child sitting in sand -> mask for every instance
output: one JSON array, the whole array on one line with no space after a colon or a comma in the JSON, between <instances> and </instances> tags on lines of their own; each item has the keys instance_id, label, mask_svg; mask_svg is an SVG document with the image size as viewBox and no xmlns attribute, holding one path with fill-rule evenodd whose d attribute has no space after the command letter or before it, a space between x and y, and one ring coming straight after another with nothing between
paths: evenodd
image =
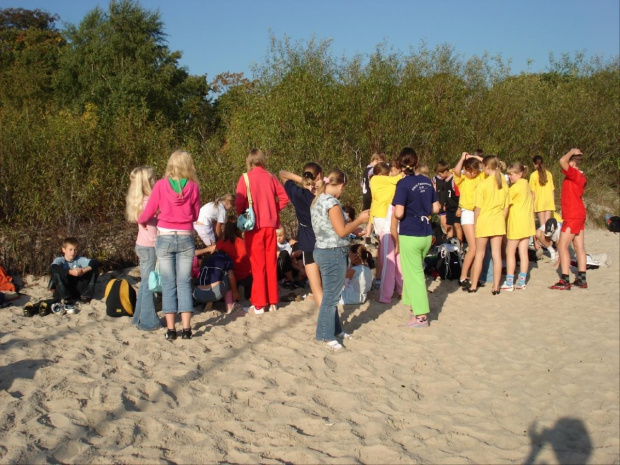
<instances>
[{"instance_id":1,"label":"child sitting in sand","mask_svg":"<svg viewBox=\"0 0 620 465\"><path fill-rule=\"evenodd\" d=\"M231 312L235 309L236 303L239 299L237 285L233 269L233 261L225 252L216 250L209 257L204 260L201 266L200 274L197 285L193 292L194 299L202 303L210 303L218 301L223 298L225 300L227 313Z\"/></svg>"},{"instance_id":2,"label":"child sitting in sand","mask_svg":"<svg viewBox=\"0 0 620 465\"><path fill-rule=\"evenodd\" d=\"M293 289L302 287L298 282L293 279L295 274L300 281L306 278L303 262L300 260L303 253L296 245L296 241L287 239L286 234L286 229L282 226L276 230L276 236L278 251L277 267L278 271L278 279L283 279L283 287L286 289Z\"/></svg>"},{"instance_id":3,"label":"child sitting in sand","mask_svg":"<svg viewBox=\"0 0 620 465\"><path fill-rule=\"evenodd\" d=\"M341 295L339 304L359 304L364 303L367 299L367 295L372 286L372 280L371 269L375 267L374 260L370 254L362 244L353 244L349 250L349 256L350 266L346 273L345 282Z\"/></svg>"},{"instance_id":4,"label":"child sitting in sand","mask_svg":"<svg viewBox=\"0 0 620 465\"><path fill-rule=\"evenodd\" d=\"M50 281L50 287L53 291L55 299L60 300L61 304L65 305L68 314L71 312L73 306L78 299L87 304L93 298L95 286L100 265L98 261L84 257L78 255L78 242L76 238L68 237L63 240L62 247L63 255L55 259L50 267L51 280Z\"/></svg>"}]
</instances>

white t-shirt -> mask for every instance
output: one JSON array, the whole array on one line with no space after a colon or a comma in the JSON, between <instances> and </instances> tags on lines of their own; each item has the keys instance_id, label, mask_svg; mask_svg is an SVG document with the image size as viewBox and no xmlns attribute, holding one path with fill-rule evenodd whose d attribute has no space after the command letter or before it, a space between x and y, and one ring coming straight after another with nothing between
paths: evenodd
<instances>
[{"instance_id":1,"label":"white t-shirt","mask_svg":"<svg viewBox=\"0 0 620 465\"><path fill-rule=\"evenodd\" d=\"M216 207L214 202L209 202L200 209L198 219L196 221L205 225L211 224L212 227L214 227L216 222L222 224L226 222L226 210L223 204L221 203Z\"/></svg>"},{"instance_id":2,"label":"white t-shirt","mask_svg":"<svg viewBox=\"0 0 620 465\"><path fill-rule=\"evenodd\" d=\"M364 265L359 265L351 267L354 271L353 277L345 280L345 284L341 293L340 304L359 304L364 303L367 299L367 294L370 290L372 286L372 276L370 268Z\"/></svg>"},{"instance_id":3,"label":"white t-shirt","mask_svg":"<svg viewBox=\"0 0 620 465\"><path fill-rule=\"evenodd\" d=\"M286 241L282 244L278 242L277 243L277 244L279 252L285 250L290 254L288 255L292 255L292 251L293 252L291 244L288 242Z\"/></svg>"}]
</instances>

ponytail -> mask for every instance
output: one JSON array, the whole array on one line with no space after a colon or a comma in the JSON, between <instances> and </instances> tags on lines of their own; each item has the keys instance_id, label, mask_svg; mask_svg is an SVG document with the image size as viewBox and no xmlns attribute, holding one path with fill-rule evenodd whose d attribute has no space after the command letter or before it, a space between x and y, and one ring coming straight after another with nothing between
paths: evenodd
<instances>
[{"instance_id":1,"label":"ponytail","mask_svg":"<svg viewBox=\"0 0 620 465\"><path fill-rule=\"evenodd\" d=\"M318 186L312 205L314 205L317 200L321 194L325 193L327 185L333 185L335 186L346 183L346 174L342 170L338 169L332 169L321 181Z\"/></svg>"},{"instance_id":2,"label":"ponytail","mask_svg":"<svg viewBox=\"0 0 620 465\"><path fill-rule=\"evenodd\" d=\"M482 164L485 167L495 171L495 177L498 189L502 189L503 183L503 177L502 177L500 161L498 159L495 155L488 155L483 158Z\"/></svg>"},{"instance_id":3,"label":"ponytail","mask_svg":"<svg viewBox=\"0 0 620 465\"><path fill-rule=\"evenodd\" d=\"M538 172L539 180L539 184L542 186L546 185L548 181L547 176L547 172L544 166L543 157L538 155L533 157L533 164L534 166Z\"/></svg>"}]
</instances>

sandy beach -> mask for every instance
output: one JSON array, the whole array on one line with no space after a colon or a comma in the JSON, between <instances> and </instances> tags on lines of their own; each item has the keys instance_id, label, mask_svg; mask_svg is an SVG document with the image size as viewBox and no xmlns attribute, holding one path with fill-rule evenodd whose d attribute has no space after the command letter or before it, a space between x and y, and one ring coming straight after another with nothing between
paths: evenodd
<instances>
[{"instance_id":1,"label":"sandy beach","mask_svg":"<svg viewBox=\"0 0 620 465\"><path fill-rule=\"evenodd\" d=\"M408 320L408 310L395 299L388 306L372 300L363 305L343 307L344 330L353 335L341 352L333 352L314 340L317 309L308 301L283 304L278 312L255 316L237 312L227 316L216 309L193 315L194 339L166 342L163 331L141 332L131 326L129 318L107 318L102 291L112 275L102 275L93 301L74 315L21 316L24 303L48 297L47 278L26 277L22 297L0 312L0 463L343 463L387 464L410 463L620 463L620 407L619 236L603 230L586 231L587 253L608 253L613 258L611 267L588 271L588 290L554 291L547 289L558 277L547 257L534 264L527 290L492 296L489 285L473 295L461 292L456 282L431 283L431 328L415 329L400 326Z\"/></svg>"}]
</instances>

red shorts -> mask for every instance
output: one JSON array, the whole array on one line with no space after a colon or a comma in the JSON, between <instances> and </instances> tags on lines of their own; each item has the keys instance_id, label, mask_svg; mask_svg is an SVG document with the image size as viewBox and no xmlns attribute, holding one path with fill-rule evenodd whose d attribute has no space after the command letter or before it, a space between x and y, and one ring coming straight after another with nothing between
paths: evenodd
<instances>
[{"instance_id":1,"label":"red shorts","mask_svg":"<svg viewBox=\"0 0 620 465\"><path fill-rule=\"evenodd\" d=\"M571 229L570 233L573 234L578 235L581 231L585 229L585 224L586 218L570 219L564 218L561 230L561 232L566 232L569 227Z\"/></svg>"}]
</instances>

